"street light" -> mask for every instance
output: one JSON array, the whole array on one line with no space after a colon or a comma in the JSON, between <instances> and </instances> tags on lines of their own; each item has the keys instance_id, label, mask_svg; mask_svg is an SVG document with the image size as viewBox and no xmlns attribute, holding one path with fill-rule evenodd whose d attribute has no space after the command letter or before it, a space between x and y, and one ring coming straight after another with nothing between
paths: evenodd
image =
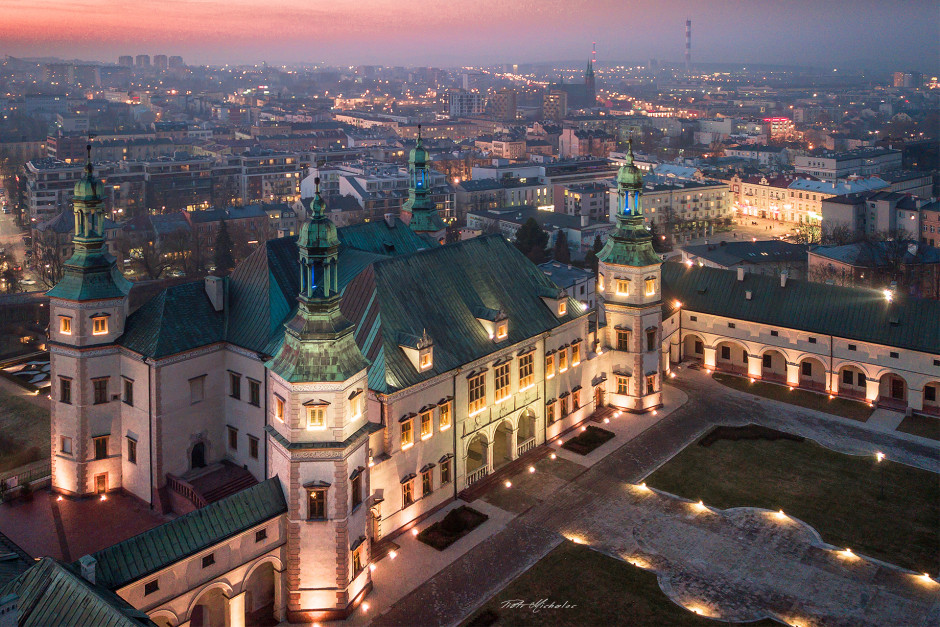
<instances>
[{"instance_id":1,"label":"street light","mask_svg":"<svg viewBox=\"0 0 940 627\"><path fill-rule=\"evenodd\" d=\"M879 499L884 499L885 497L884 491L885 485L885 471L886 465L882 464L886 457L884 453L880 451L875 453L876 461L881 468L880 487L880 494Z\"/></svg>"}]
</instances>

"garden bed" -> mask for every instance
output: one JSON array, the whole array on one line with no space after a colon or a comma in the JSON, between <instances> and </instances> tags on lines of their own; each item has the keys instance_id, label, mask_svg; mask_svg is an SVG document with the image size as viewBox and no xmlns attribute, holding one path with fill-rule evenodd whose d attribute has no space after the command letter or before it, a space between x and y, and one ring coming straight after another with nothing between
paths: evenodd
<instances>
[{"instance_id":1,"label":"garden bed","mask_svg":"<svg viewBox=\"0 0 940 627\"><path fill-rule=\"evenodd\" d=\"M616 436L613 432L591 425L581 432L575 437L565 441L562 447L566 449L581 455L586 455Z\"/></svg>"},{"instance_id":2,"label":"garden bed","mask_svg":"<svg viewBox=\"0 0 940 627\"><path fill-rule=\"evenodd\" d=\"M865 402L839 397L830 399L828 395L797 388L790 389L790 386L760 381L751 382L748 377L715 372L712 376L718 382L734 389L766 398L840 416L846 418L863 422L867 421L874 409Z\"/></svg>"},{"instance_id":3,"label":"garden bed","mask_svg":"<svg viewBox=\"0 0 940 627\"><path fill-rule=\"evenodd\" d=\"M422 542L438 550L442 551L468 533L487 520L488 516L465 505L451 510L443 519L429 526L418 534L417 539Z\"/></svg>"}]
</instances>

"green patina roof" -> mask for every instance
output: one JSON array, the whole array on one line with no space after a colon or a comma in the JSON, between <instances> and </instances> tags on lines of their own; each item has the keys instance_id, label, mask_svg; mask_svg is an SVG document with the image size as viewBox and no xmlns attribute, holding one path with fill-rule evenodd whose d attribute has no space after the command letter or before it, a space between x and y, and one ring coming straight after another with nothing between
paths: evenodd
<instances>
[{"instance_id":1,"label":"green patina roof","mask_svg":"<svg viewBox=\"0 0 940 627\"><path fill-rule=\"evenodd\" d=\"M62 279L46 294L51 298L59 298L69 300L95 300L117 298L122 298L128 294L132 284L124 277L116 266L114 258L102 251L94 252L78 249L64 265Z\"/></svg>"},{"instance_id":2,"label":"green patina roof","mask_svg":"<svg viewBox=\"0 0 940 627\"><path fill-rule=\"evenodd\" d=\"M391 256L408 254L428 248L432 245L416 233L406 224L396 217L390 226L384 220L343 227L338 230L338 234L341 244L346 247L382 255Z\"/></svg>"},{"instance_id":3,"label":"green patina roof","mask_svg":"<svg viewBox=\"0 0 940 627\"><path fill-rule=\"evenodd\" d=\"M940 302L897 295L889 305L882 291L838 286L789 279L783 288L778 277L746 273L744 281L738 281L736 272L732 271L667 262L662 267L664 305L678 299L686 310L828 335L936 354L940 353ZM746 299L746 291L751 291L751 300Z\"/></svg>"},{"instance_id":4,"label":"green patina roof","mask_svg":"<svg viewBox=\"0 0 940 627\"><path fill-rule=\"evenodd\" d=\"M446 225L440 217L439 213L433 206L420 208L410 200L404 204L403 210L412 212L412 218L408 225L411 230L419 234L424 233L437 232L446 229Z\"/></svg>"},{"instance_id":5,"label":"green patina roof","mask_svg":"<svg viewBox=\"0 0 940 627\"><path fill-rule=\"evenodd\" d=\"M324 250L339 246L336 226L324 214L326 207L319 190L319 178L317 178L317 191L311 206L312 214L310 218L304 221L297 239L298 246L313 250Z\"/></svg>"},{"instance_id":6,"label":"green patina roof","mask_svg":"<svg viewBox=\"0 0 940 627\"><path fill-rule=\"evenodd\" d=\"M652 247L652 235L646 228L642 216L636 215L625 216L617 215L617 228L610 232L603 248L598 254L598 259L608 264L638 267L660 264L662 260Z\"/></svg>"},{"instance_id":7,"label":"green patina roof","mask_svg":"<svg viewBox=\"0 0 940 627\"><path fill-rule=\"evenodd\" d=\"M543 294L557 295L558 289L544 273L501 236L491 235L376 262L359 274L346 289L342 303L343 313L357 324L355 340L372 364L369 371L369 388L386 393L404 388L490 354L498 347L518 343L586 314L578 301L568 299L568 315L558 318L542 299ZM433 368L420 374L400 347L404 338L421 335L426 331L433 342ZM496 345L475 315L482 308L503 311L507 316L509 337Z\"/></svg>"},{"instance_id":8,"label":"green patina roof","mask_svg":"<svg viewBox=\"0 0 940 627\"><path fill-rule=\"evenodd\" d=\"M18 616L16 624L20 627L47 627L55 625L74 627L125 627L156 626L145 613L136 609L112 592L101 585L92 584L80 576L77 565L70 567L46 556L0 590L0 599L13 593L18 596Z\"/></svg>"},{"instance_id":9,"label":"green patina roof","mask_svg":"<svg viewBox=\"0 0 940 627\"><path fill-rule=\"evenodd\" d=\"M92 554L97 561L96 582L112 590L116 590L162 569L184 558L212 546L286 512L287 505L279 479L274 477L159 526Z\"/></svg>"},{"instance_id":10,"label":"green patina roof","mask_svg":"<svg viewBox=\"0 0 940 627\"><path fill-rule=\"evenodd\" d=\"M637 190L642 188L642 173L635 164L632 146L632 138L628 142L628 151L625 158L625 163L620 167L616 179L619 186L630 189Z\"/></svg>"}]
</instances>

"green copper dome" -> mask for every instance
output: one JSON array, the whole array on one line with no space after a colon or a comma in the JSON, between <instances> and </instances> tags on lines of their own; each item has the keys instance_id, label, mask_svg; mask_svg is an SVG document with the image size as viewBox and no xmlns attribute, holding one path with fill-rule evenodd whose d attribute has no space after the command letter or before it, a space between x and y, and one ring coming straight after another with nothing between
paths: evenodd
<instances>
[{"instance_id":1,"label":"green copper dome","mask_svg":"<svg viewBox=\"0 0 940 627\"><path fill-rule=\"evenodd\" d=\"M77 181L73 189L74 201L81 202L86 202L100 200L104 200L104 186L102 182L94 177L92 165L89 160L85 167L85 173L83 177Z\"/></svg>"},{"instance_id":2,"label":"green copper dome","mask_svg":"<svg viewBox=\"0 0 940 627\"><path fill-rule=\"evenodd\" d=\"M632 147L632 138L628 144L628 151L625 162L620 168L617 177L617 182L619 186L631 189L638 189L642 188L642 174L638 167L634 164L634 157Z\"/></svg>"},{"instance_id":3,"label":"green copper dome","mask_svg":"<svg viewBox=\"0 0 940 627\"><path fill-rule=\"evenodd\" d=\"M424 148L421 136L421 126L419 123L418 128L418 134L416 146L410 152L409 159L409 163L419 167L422 167L430 161L430 156L427 150Z\"/></svg>"},{"instance_id":4,"label":"green copper dome","mask_svg":"<svg viewBox=\"0 0 940 627\"><path fill-rule=\"evenodd\" d=\"M340 246L336 226L326 217L325 212L326 207L319 190L319 177L315 181L317 186L315 196L311 204L311 218L305 221L299 233L297 242L298 247L310 249L327 249Z\"/></svg>"}]
</instances>

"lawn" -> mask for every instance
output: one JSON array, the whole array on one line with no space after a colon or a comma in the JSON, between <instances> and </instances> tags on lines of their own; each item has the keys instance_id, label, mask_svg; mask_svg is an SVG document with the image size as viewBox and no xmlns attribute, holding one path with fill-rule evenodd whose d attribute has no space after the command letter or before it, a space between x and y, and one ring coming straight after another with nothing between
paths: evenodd
<instances>
[{"instance_id":1,"label":"lawn","mask_svg":"<svg viewBox=\"0 0 940 627\"><path fill-rule=\"evenodd\" d=\"M536 627L541 626L631 625L714 626L716 621L699 616L675 604L661 591L655 574L573 542L565 541L499 592L463 623L463 627L483 627L491 625ZM503 607L504 603L516 600L532 604L545 600L540 611L534 612L531 607ZM748 625L777 625L770 620ZM561 607L544 608L548 602Z\"/></svg>"},{"instance_id":2,"label":"lawn","mask_svg":"<svg viewBox=\"0 0 940 627\"><path fill-rule=\"evenodd\" d=\"M563 443L563 448L584 456L598 447L615 437L615 433L595 426L589 425L575 437L567 440Z\"/></svg>"},{"instance_id":3,"label":"lawn","mask_svg":"<svg viewBox=\"0 0 940 627\"><path fill-rule=\"evenodd\" d=\"M940 483L936 474L890 461L876 462L875 456L855 456L838 453L810 441L791 436L773 440L765 438L743 439L756 433L753 427L721 427L686 448L646 479L646 483L652 487L723 509L745 506L784 511L814 527L826 542L920 572L937 572L940 564ZM882 480L884 484L884 498L880 498Z\"/></svg>"},{"instance_id":4,"label":"lawn","mask_svg":"<svg viewBox=\"0 0 940 627\"><path fill-rule=\"evenodd\" d=\"M32 399L28 400L0 386L0 473L40 459L49 458L50 452L50 412Z\"/></svg>"},{"instance_id":5,"label":"lawn","mask_svg":"<svg viewBox=\"0 0 940 627\"><path fill-rule=\"evenodd\" d=\"M766 398L837 415L843 417L863 422L868 420L874 409L864 402L856 401L840 397L829 399L827 395L808 391L797 388L790 390L788 386L758 381L751 383L748 378L721 373L715 373L711 376L717 381L732 388Z\"/></svg>"},{"instance_id":6,"label":"lawn","mask_svg":"<svg viewBox=\"0 0 940 627\"><path fill-rule=\"evenodd\" d=\"M898 431L940 441L940 417L935 417L916 414L913 414L904 418L897 428Z\"/></svg>"}]
</instances>

